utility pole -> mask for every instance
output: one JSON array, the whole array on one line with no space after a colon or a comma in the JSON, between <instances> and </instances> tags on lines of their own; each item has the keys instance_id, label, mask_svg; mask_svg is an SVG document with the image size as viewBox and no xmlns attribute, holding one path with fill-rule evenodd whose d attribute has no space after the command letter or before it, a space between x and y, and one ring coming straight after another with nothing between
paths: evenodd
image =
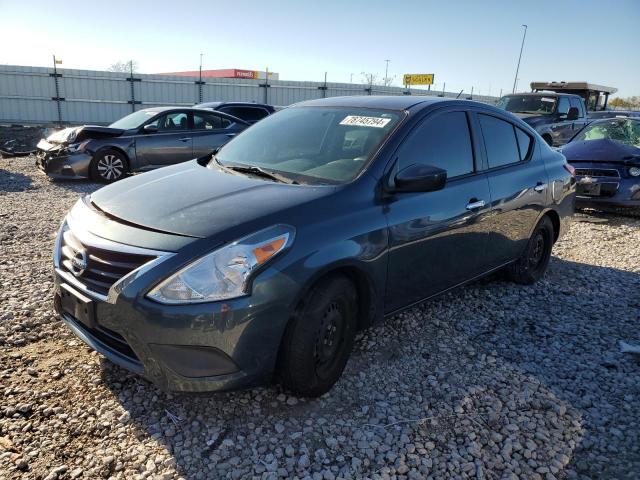
<instances>
[{"instance_id":1,"label":"utility pole","mask_svg":"<svg viewBox=\"0 0 640 480\"><path fill-rule=\"evenodd\" d=\"M524 29L522 41L521 48L517 65L516 73L515 73L513 89L512 93L515 93L518 78L519 68L521 60L524 45L527 31L528 27L526 24L523 24Z\"/></svg>"},{"instance_id":2,"label":"utility pole","mask_svg":"<svg viewBox=\"0 0 640 480\"><path fill-rule=\"evenodd\" d=\"M387 86L388 86L388 67L390 60L388 59L385 60L386 64L385 71L384 85Z\"/></svg>"}]
</instances>

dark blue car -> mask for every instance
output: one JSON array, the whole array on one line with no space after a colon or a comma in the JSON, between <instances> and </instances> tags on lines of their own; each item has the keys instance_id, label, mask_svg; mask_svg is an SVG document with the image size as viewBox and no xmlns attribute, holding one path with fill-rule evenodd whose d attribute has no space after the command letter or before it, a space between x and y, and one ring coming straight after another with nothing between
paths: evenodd
<instances>
[{"instance_id":1,"label":"dark blue car","mask_svg":"<svg viewBox=\"0 0 640 480\"><path fill-rule=\"evenodd\" d=\"M417 97L364 97L325 98L300 104L270 115L236 137L213 155L120 181L79 200L64 220L55 244L55 306L65 323L87 344L118 364L148 378L164 389L187 391L223 390L262 383L275 377L287 388L301 395L320 396L338 380L350 354L357 331L406 308L502 268L512 280L525 284L536 282L546 271L553 245L565 228L565 221L573 212L575 182L563 155L552 150L532 128L505 111L476 102Z\"/></svg>"},{"instance_id":2,"label":"dark blue car","mask_svg":"<svg viewBox=\"0 0 640 480\"><path fill-rule=\"evenodd\" d=\"M575 169L577 184L576 206L580 208L587 207L607 210L612 209L633 214L640 214L640 119L622 117L594 121L580 131L562 150L568 161Z\"/></svg>"}]
</instances>

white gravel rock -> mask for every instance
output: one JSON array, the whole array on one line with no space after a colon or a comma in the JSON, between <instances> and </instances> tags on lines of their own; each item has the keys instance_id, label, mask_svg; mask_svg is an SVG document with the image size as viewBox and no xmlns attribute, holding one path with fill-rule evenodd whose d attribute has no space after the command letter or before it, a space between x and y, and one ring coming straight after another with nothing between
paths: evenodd
<instances>
[{"instance_id":1,"label":"white gravel rock","mask_svg":"<svg viewBox=\"0 0 640 480\"><path fill-rule=\"evenodd\" d=\"M142 379L115 366L87 348L56 319L51 307L51 251L58 223L80 195L99 188L90 182L52 182L35 170L33 158L0 159L0 375L0 478L115 478L202 479L213 478L377 478L528 478L535 479L640 478L640 432L638 428L640 364L637 356L621 352L619 342L640 345L640 220L621 216L579 215L565 238L556 244L548 274L536 285L524 287L505 282L496 275L404 312L360 334L344 375L333 390L317 400L299 399L273 386L203 397L164 394Z\"/></svg>"}]
</instances>

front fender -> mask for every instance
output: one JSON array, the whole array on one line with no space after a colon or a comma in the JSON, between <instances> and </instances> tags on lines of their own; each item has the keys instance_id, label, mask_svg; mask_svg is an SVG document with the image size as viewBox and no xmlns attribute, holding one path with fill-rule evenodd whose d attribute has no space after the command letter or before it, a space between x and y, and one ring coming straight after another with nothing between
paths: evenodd
<instances>
[{"instance_id":1,"label":"front fender","mask_svg":"<svg viewBox=\"0 0 640 480\"><path fill-rule=\"evenodd\" d=\"M359 293L360 307L359 327L365 327L383 318L387 265L388 232L385 228L330 244L316 250L288 267L285 272L290 276L299 280L300 289L294 297L291 307L292 314L305 299L312 289L321 279L334 274L343 274L349 277L354 283Z\"/></svg>"}]
</instances>

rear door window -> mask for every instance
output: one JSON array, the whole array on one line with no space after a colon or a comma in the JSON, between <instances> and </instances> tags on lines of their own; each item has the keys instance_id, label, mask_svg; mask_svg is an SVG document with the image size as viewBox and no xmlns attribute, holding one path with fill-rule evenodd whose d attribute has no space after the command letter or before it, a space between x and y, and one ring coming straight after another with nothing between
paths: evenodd
<instances>
[{"instance_id":1,"label":"rear door window","mask_svg":"<svg viewBox=\"0 0 640 480\"><path fill-rule=\"evenodd\" d=\"M521 131L508 122L492 116L479 113L478 117L483 135L489 168L494 168L516 163L524 159L520 152L519 142L516 136L516 130ZM526 146L528 151L530 144L526 144L526 139L522 139L523 147Z\"/></svg>"},{"instance_id":2,"label":"rear door window","mask_svg":"<svg viewBox=\"0 0 640 480\"><path fill-rule=\"evenodd\" d=\"M231 125L231 121L228 119L216 114L212 113L193 113L194 130L204 130L221 129L226 128Z\"/></svg>"},{"instance_id":3,"label":"rear door window","mask_svg":"<svg viewBox=\"0 0 640 480\"><path fill-rule=\"evenodd\" d=\"M403 143L400 148L399 159L399 168L403 169L413 164L423 164L441 168L447 171L447 178L452 178L474 172L474 157L467 117L465 112L449 112L427 120L417 127Z\"/></svg>"}]
</instances>

